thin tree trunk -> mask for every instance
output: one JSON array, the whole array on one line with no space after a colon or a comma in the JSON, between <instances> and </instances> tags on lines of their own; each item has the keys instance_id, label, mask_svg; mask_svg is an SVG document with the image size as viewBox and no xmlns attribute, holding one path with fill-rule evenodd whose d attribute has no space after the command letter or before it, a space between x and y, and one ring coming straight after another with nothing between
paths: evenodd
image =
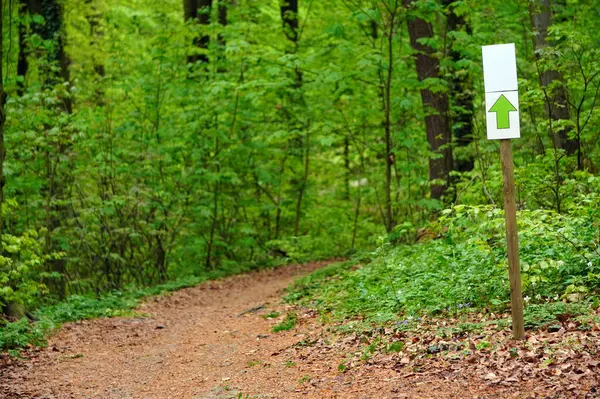
<instances>
[{"instance_id":1,"label":"thin tree trunk","mask_svg":"<svg viewBox=\"0 0 600 399\"><path fill-rule=\"evenodd\" d=\"M93 0L87 0L86 4L87 3L90 7L86 16L89 26L90 47L97 53L101 53L103 51L98 48L100 39L103 37L103 31L100 23L102 16L101 12L99 12L95 3ZM105 77L105 67L103 63L98 61L98 59L94 56L93 62L94 70L99 77Z\"/></svg>"},{"instance_id":2,"label":"thin tree trunk","mask_svg":"<svg viewBox=\"0 0 600 399\"><path fill-rule=\"evenodd\" d=\"M350 158L350 151L349 149L350 145L348 136L346 135L344 138L344 164L345 168L344 173L344 193L343 200L350 200L350 181L351 177Z\"/></svg>"},{"instance_id":3,"label":"thin tree trunk","mask_svg":"<svg viewBox=\"0 0 600 399\"><path fill-rule=\"evenodd\" d=\"M104 78L106 74L104 63L98 59L98 55L102 55L102 50L100 46L100 42L104 34L101 25L102 13L98 11L97 6L94 0L87 0L86 3L89 7L87 11L86 20L88 21L89 27L90 47L93 51L93 55L92 59L94 72L96 73L97 89L94 96L98 105L102 106L105 105L104 93L104 89L102 85L102 78Z\"/></svg>"},{"instance_id":4,"label":"thin tree trunk","mask_svg":"<svg viewBox=\"0 0 600 399\"><path fill-rule=\"evenodd\" d=\"M571 116L567 100L567 93L565 87L561 84L563 80L562 74L558 71L551 69L539 70L539 79L545 95L545 101L546 115L554 121L566 120L570 120ZM551 4L550 0L537 0L535 6L540 8L531 11L531 20L532 26L537 33L533 40L537 58L540 58L539 51L552 44L547 42L548 30L551 24L552 18ZM555 148L563 148L569 156L576 153L580 145L578 137L570 139L569 135L572 130L572 126L565 126L559 128L552 132ZM583 168L579 160L578 169Z\"/></svg>"},{"instance_id":5,"label":"thin tree trunk","mask_svg":"<svg viewBox=\"0 0 600 399\"><path fill-rule=\"evenodd\" d=\"M283 30L286 37L293 46L285 52L295 54L298 50L299 31L298 10L298 0L280 0L280 12ZM301 217L301 207L304 194L308 179L310 137L308 131L304 136L302 154L304 169L303 179L299 183L295 214L294 235L298 236ZM304 101L302 94L299 90L301 89L303 79L302 72L299 68L295 68L295 75L294 88L298 97L293 98L293 101L303 105ZM286 119L291 119L290 113L286 113ZM278 208L278 218L280 217Z\"/></svg>"},{"instance_id":6,"label":"thin tree trunk","mask_svg":"<svg viewBox=\"0 0 600 399\"><path fill-rule=\"evenodd\" d=\"M289 40L296 46L298 39L298 0L281 0L280 7L280 11L284 33Z\"/></svg>"},{"instance_id":7,"label":"thin tree trunk","mask_svg":"<svg viewBox=\"0 0 600 399\"><path fill-rule=\"evenodd\" d=\"M64 23L62 3L58 0L27 0L27 8L31 15L41 15L44 19L44 24L33 24L32 31L40 36L43 40L54 41L55 45L48 50L47 57L48 65L55 64L59 66L58 74L49 69L43 71L45 81L47 87L51 87L65 82L70 83L70 60L65 51L66 34L64 30ZM72 99L68 96L62 99L64 108L67 113L72 113Z\"/></svg>"},{"instance_id":8,"label":"thin tree trunk","mask_svg":"<svg viewBox=\"0 0 600 399\"><path fill-rule=\"evenodd\" d=\"M205 265L206 269L213 268L212 256L213 252L215 235L218 224L219 210L220 181L216 181L214 186L213 197L213 203L212 218L209 236L209 240L207 244L207 249ZM218 154L220 150L219 140L216 137L215 142L215 154ZM217 163L217 173L220 174L220 168Z\"/></svg>"},{"instance_id":9,"label":"thin tree trunk","mask_svg":"<svg viewBox=\"0 0 600 399\"><path fill-rule=\"evenodd\" d=\"M301 215L302 202L308 181L309 174L310 146L310 134L308 128L305 137L304 166L304 170L303 179L301 183L300 191L297 199L296 210L296 214L294 232L294 236L298 238Z\"/></svg>"},{"instance_id":10,"label":"thin tree trunk","mask_svg":"<svg viewBox=\"0 0 600 399\"><path fill-rule=\"evenodd\" d=\"M395 161L395 156L393 152L391 110L391 91L393 74L394 56L393 42L397 27L396 15L398 11L397 7L389 11L389 24L385 26L384 35L387 41L387 62L388 66L385 75L382 62L379 62L377 72L380 84L379 97L381 101L384 118L383 122L384 130L385 151L384 158L386 167L385 171L384 204L382 208L379 197L376 190L376 195L385 228L389 234L395 225L395 218L392 203L392 171ZM379 38L378 25L375 21L371 21L370 26L370 34L374 50L376 49L376 40Z\"/></svg>"},{"instance_id":11,"label":"thin tree trunk","mask_svg":"<svg viewBox=\"0 0 600 399\"><path fill-rule=\"evenodd\" d=\"M450 40L449 49L450 47L449 56L453 63L452 75L449 82L451 97L451 102L454 106L451 117L456 148L461 148L466 149L473 140L473 113L474 89L473 82L467 71L458 69L455 64L464 58L463 54L455 49L454 43ZM465 19L464 15L457 15L452 5L458 1L452 0L444 0L444 4L447 8L447 32L464 30L468 35L472 34L471 26ZM461 172L471 171L474 167L474 160L472 156L468 154L462 154L459 156L455 153L454 166L455 170Z\"/></svg>"},{"instance_id":12,"label":"thin tree trunk","mask_svg":"<svg viewBox=\"0 0 600 399\"><path fill-rule=\"evenodd\" d=\"M432 183L430 190L431 198L440 199L447 189L449 182L449 174L453 166L452 150L450 145L451 141L450 123L448 118L449 102L447 93L439 92L433 92L429 89L421 89L421 96L426 114L425 121L428 141L432 152L442 156L429 160L429 177L431 181L438 180L442 183ZM417 74L420 81L430 78L439 78L440 61L436 58L434 49L427 45L419 42L423 39L429 39L435 37L431 24L420 18L411 16L408 21L408 29L412 48L415 50L414 58L415 58ZM404 0L405 6L411 7L415 0ZM434 113L430 115L432 109Z\"/></svg>"},{"instance_id":13,"label":"thin tree trunk","mask_svg":"<svg viewBox=\"0 0 600 399\"><path fill-rule=\"evenodd\" d=\"M4 88L4 62L0 56L0 256L3 256L3 238L5 222L2 216L2 211L4 203L4 188L6 181L4 173L4 164L6 152L4 137L4 130L6 119L6 103L7 95ZM21 304L16 302L10 302L2 305L0 308L1 313L11 317L22 318L26 315L25 307ZM4 53L3 29L4 27L3 20L4 16L3 9L6 1L0 0L0 55ZM19 29L19 40L21 46L21 34L22 32L20 24ZM18 90L22 91L20 85ZM19 61L22 59L19 54Z\"/></svg>"},{"instance_id":14,"label":"thin tree trunk","mask_svg":"<svg viewBox=\"0 0 600 399\"><path fill-rule=\"evenodd\" d=\"M279 173L279 184L277 192L276 212L275 223L275 240L278 240L279 238L281 226L281 216L282 212L281 207L282 198L281 197L281 193L283 177L285 170L285 165L287 158L287 156L282 159L280 166Z\"/></svg>"},{"instance_id":15,"label":"thin tree trunk","mask_svg":"<svg viewBox=\"0 0 600 399\"><path fill-rule=\"evenodd\" d=\"M394 213L393 213L391 188L392 182L392 169L395 162L395 156L393 153L393 149L391 133L391 92L393 73L394 58L393 45L396 21L395 20L395 13L392 13L390 23L390 29L387 33L388 57L387 61L388 65L383 98L384 102L385 120L384 119L385 133L385 145L386 149L385 156L386 167L385 174L386 183L385 188L386 231L390 233L393 229L395 225Z\"/></svg>"},{"instance_id":16,"label":"thin tree trunk","mask_svg":"<svg viewBox=\"0 0 600 399\"><path fill-rule=\"evenodd\" d=\"M198 21L200 25L206 26L210 25L211 18L212 4L212 0L197 0L198 4ZM198 59L204 63L208 63L209 61L208 55L206 53L209 47L210 41L209 34L203 33L200 37L197 43L198 47L205 51L200 54Z\"/></svg>"},{"instance_id":17,"label":"thin tree trunk","mask_svg":"<svg viewBox=\"0 0 600 399\"><path fill-rule=\"evenodd\" d=\"M4 129L6 118L6 112L5 108L6 102L6 95L3 83L4 72L3 67L4 62L0 62L0 257L3 253L2 246L2 236L4 232L4 220L2 216L2 209L4 202L4 188L5 184L4 167L4 163L6 152L4 137ZM4 47L3 36L2 34L4 25L3 22L3 17L4 1L0 0L0 54L3 54Z\"/></svg>"},{"instance_id":18,"label":"thin tree trunk","mask_svg":"<svg viewBox=\"0 0 600 399\"><path fill-rule=\"evenodd\" d=\"M43 40L55 42L53 46L46 52L47 65L59 65L58 73L48 67L41 70L42 76L45 80L44 87L50 88L70 80L69 66L70 62L64 48L66 42L65 37L62 3L57 0L27 0L28 11L33 15L40 15L44 20L44 24L32 24L32 32L38 34ZM69 207L65 204L67 197L67 183L70 179L69 175L59 176L59 165L63 156L68 158L71 145L68 138L59 142L53 151L46 151L46 172L47 186L45 190L46 200L46 249L48 253L62 251L55 236L63 221L69 218ZM66 259L49 259L48 270L62 276L57 279L53 279L50 283L60 298L64 298L66 294ZM63 112L72 113L72 101L70 96L62 97L63 107ZM46 126L47 131L51 128Z\"/></svg>"},{"instance_id":19,"label":"thin tree trunk","mask_svg":"<svg viewBox=\"0 0 600 399\"><path fill-rule=\"evenodd\" d=\"M231 3L226 0L219 0L218 11L218 21L220 26L224 27L228 25L228 10ZM218 37L218 42L221 47L225 47L226 44L225 39L221 33Z\"/></svg>"},{"instance_id":20,"label":"thin tree trunk","mask_svg":"<svg viewBox=\"0 0 600 399\"><path fill-rule=\"evenodd\" d=\"M28 6L26 1L20 0L18 33L19 39L19 50L17 66L17 75L19 79L17 83L17 93L20 97L24 94L25 88L25 83L29 65L28 66L26 37L26 30L25 18L28 12Z\"/></svg>"},{"instance_id":21,"label":"thin tree trunk","mask_svg":"<svg viewBox=\"0 0 600 399\"><path fill-rule=\"evenodd\" d=\"M184 0L184 21L196 20L198 24L205 26L210 25L211 17L210 19L212 8L212 0ZM195 63L200 61L204 64L208 63L209 59L206 53L209 47L210 42L210 38L208 34L204 33L197 37L194 38L193 42L196 47L203 51L199 54L192 54L187 57L187 63Z\"/></svg>"},{"instance_id":22,"label":"thin tree trunk","mask_svg":"<svg viewBox=\"0 0 600 399\"><path fill-rule=\"evenodd\" d=\"M362 187L359 182L358 190L357 199L354 217L353 228L351 247L353 249L355 249L355 246L358 229L358 223L359 219L361 202L362 198Z\"/></svg>"}]
</instances>

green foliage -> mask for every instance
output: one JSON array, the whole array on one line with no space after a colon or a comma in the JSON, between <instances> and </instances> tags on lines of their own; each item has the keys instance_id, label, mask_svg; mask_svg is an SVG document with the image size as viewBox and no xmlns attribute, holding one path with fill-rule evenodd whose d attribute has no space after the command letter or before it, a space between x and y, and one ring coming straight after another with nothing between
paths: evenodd
<instances>
[{"instance_id":1,"label":"green foliage","mask_svg":"<svg viewBox=\"0 0 600 399\"><path fill-rule=\"evenodd\" d=\"M37 313L44 318L50 319L57 323L63 323L71 321L105 317L113 317L125 315L137 305L138 301L135 297L118 292L112 292L97 298L73 295L66 300L55 305L43 308Z\"/></svg>"},{"instance_id":2,"label":"green foliage","mask_svg":"<svg viewBox=\"0 0 600 399\"><path fill-rule=\"evenodd\" d=\"M390 353L394 353L401 352L404 348L404 343L401 341L396 341L388 344L386 350Z\"/></svg>"},{"instance_id":3,"label":"green foliage","mask_svg":"<svg viewBox=\"0 0 600 399\"><path fill-rule=\"evenodd\" d=\"M45 320L32 324L25 318L15 322L0 322L0 350L7 350L23 348L27 347L31 345L38 346L43 346L46 342L46 335L55 326L50 322Z\"/></svg>"},{"instance_id":4,"label":"green foliage","mask_svg":"<svg viewBox=\"0 0 600 399\"><path fill-rule=\"evenodd\" d=\"M296 326L297 322L297 316L295 313L291 312L286 314L286 316L282 322L272 327L273 332L276 333L283 331L288 331L292 329Z\"/></svg>"},{"instance_id":5,"label":"green foliage","mask_svg":"<svg viewBox=\"0 0 600 399\"><path fill-rule=\"evenodd\" d=\"M300 2L298 43L283 30L278 2L234 2L227 7L227 24L218 18L219 7L211 7L208 25L183 18L183 1L99 0L95 1L63 0L58 7L44 7L44 15L22 15L22 7L7 7L3 21L6 103L4 179L0 265L0 305L20 304L62 321L118 314L131 308L139 297L191 285L206 279L285 263L353 255L378 247L369 257L329 267L297 283L287 299L307 301L342 315L365 314L380 321L427 312L462 312L466 306L506 309L507 301L501 205L503 192L497 142L486 140L480 45L503 42L516 43L519 78L522 139L514 142L524 287L531 304L559 300L578 300L599 290L598 223L600 216L599 140L600 68L598 9L591 1L553 3L545 44L531 44L543 36L530 25L540 2L456 1L447 6L435 1L395 2ZM451 186L442 200L430 198L430 161L437 157L429 142L425 122L432 115L420 96L429 90L449 104L450 125L433 135L453 131L452 149L455 161L473 160L473 170L452 170ZM435 36L419 40L439 63L438 75L421 81L416 72L405 19L408 14L430 23ZM425 225L433 239L412 246ZM28 62L25 76L15 75L23 55ZM449 32L451 14L464 22ZM563 148L566 139L577 140L576 150ZM562 111L563 117L553 118L548 110ZM543 87L544 76L558 77Z\"/></svg>"},{"instance_id":6,"label":"green foliage","mask_svg":"<svg viewBox=\"0 0 600 399\"><path fill-rule=\"evenodd\" d=\"M564 321L570 319L574 319L578 316L590 314L590 308L588 304L582 303L575 303L553 302L554 303L535 304L529 305L526 309L524 320L526 328L539 328L546 327L552 324L559 324Z\"/></svg>"},{"instance_id":7,"label":"green foliage","mask_svg":"<svg viewBox=\"0 0 600 399\"><path fill-rule=\"evenodd\" d=\"M276 311L274 311L262 316L264 319L268 319L277 318L281 315L281 313Z\"/></svg>"},{"instance_id":8,"label":"green foliage","mask_svg":"<svg viewBox=\"0 0 600 399\"><path fill-rule=\"evenodd\" d=\"M385 241L373 255L374 261L355 271L342 263L317 272L296 282L287 299L311 304L340 318L361 315L374 322L397 320L399 314L410 315L447 313L454 314L468 311L472 308L488 308L504 310L508 307L508 290L506 254L502 211L491 207L469 207L460 205L446 211L429 229L440 233L441 238L414 245L401 245L393 247ZM561 298L580 301L587 292L598 288L597 274L600 269L600 253L598 249L598 223L586 214L582 216L567 216L540 210L519 212L519 221L524 294L528 303L543 303ZM405 319L407 324L412 317Z\"/></svg>"},{"instance_id":9,"label":"green foliage","mask_svg":"<svg viewBox=\"0 0 600 399\"><path fill-rule=\"evenodd\" d=\"M319 269L312 273L296 280L287 290L286 300L291 302L300 300L312 296L314 292L322 287L322 285L328 282L339 278L347 271L356 265L358 261L356 257L351 260L343 262L334 263Z\"/></svg>"},{"instance_id":10,"label":"green foliage","mask_svg":"<svg viewBox=\"0 0 600 399\"><path fill-rule=\"evenodd\" d=\"M0 307L12 304L31 306L37 303L42 296L48 292L46 285L43 283L43 279L61 278L52 273L46 273L42 267L44 263L49 257L44 255L41 243L38 238L38 234L34 231L27 231L20 236L4 235L0 241L2 249L0 257Z\"/></svg>"}]
</instances>

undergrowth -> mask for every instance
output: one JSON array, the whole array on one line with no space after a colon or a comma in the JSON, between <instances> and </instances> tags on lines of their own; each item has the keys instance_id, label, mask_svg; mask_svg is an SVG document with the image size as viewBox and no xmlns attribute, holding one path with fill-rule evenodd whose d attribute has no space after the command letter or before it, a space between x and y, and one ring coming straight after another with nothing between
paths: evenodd
<instances>
[{"instance_id":1,"label":"undergrowth","mask_svg":"<svg viewBox=\"0 0 600 399\"><path fill-rule=\"evenodd\" d=\"M424 315L453 315L469 311L505 312L510 310L503 211L497 208L457 206L443 212L442 216L428 227L428 235L433 238L421 243L408 244L416 234L409 224L395 229L396 239L406 243L392 244L388 239L382 240L378 249L371 254L371 261L357 269L352 267L358 260L331 265L299 280L289 290L286 300L311 306L337 320L359 317L370 323L384 323ZM560 314L581 315L598 305L592 303L600 285L599 223L596 214L586 213L564 216L551 211L536 210L519 212L519 230L523 288L526 305L526 325L530 328L538 328L555 322Z\"/></svg>"}]
</instances>

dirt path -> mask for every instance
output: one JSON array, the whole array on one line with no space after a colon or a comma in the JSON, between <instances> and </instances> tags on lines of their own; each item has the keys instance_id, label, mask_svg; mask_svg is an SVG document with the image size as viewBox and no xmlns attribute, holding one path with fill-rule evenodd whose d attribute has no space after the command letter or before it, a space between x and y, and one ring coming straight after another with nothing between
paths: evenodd
<instances>
[{"instance_id":1,"label":"dirt path","mask_svg":"<svg viewBox=\"0 0 600 399\"><path fill-rule=\"evenodd\" d=\"M257 306L280 306L279 292L298 276L320 267L320 262L302 266L292 266L235 277L179 291L169 296L154 299L142 305L138 310L151 316L144 318L117 318L88 321L65 325L50 341L49 347L29 362L24 362L19 369L5 372L3 384L9 393L0 393L1 398L146 398L212 398L229 397L235 387L243 386L251 392L260 392L264 389L278 397L284 397L283 391L295 389L294 380L278 380L279 367L250 367L260 365L267 360L271 362L272 352L286 348L298 340L292 333L271 334L272 323L252 312L239 318L240 313ZM257 368L261 368L260 379L255 377Z\"/></svg>"},{"instance_id":2,"label":"dirt path","mask_svg":"<svg viewBox=\"0 0 600 399\"><path fill-rule=\"evenodd\" d=\"M138 308L149 317L103 319L66 325L50 342L49 347L32 355L31 360L24 361L0 371L0 398L151 399L189 398L197 399L252 398L476 398L525 397L532 384L523 384L518 387L491 387L463 369L423 373L415 378L414 373L398 372L396 365L400 360L384 356L364 362L343 373L337 367L352 355L360 354L363 345L355 338L329 335L317 316L306 310L300 313L300 325L293 330L274 334L271 327L281 319L268 320L261 316L278 309L283 315L287 309L280 301L281 290L296 277L324 265L319 263L300 266L292 266L235 277L180 291L169 296L154 299ZM262 307L257 311L240 314L254 307Z\"/></svg>"}]
</instances>

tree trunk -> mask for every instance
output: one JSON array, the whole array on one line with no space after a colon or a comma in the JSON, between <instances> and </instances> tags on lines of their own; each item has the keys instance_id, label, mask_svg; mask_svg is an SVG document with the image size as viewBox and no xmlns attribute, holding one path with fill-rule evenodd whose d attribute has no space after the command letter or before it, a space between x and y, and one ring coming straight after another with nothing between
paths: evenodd
<instances>
[{"instance_id":1,"label":"tree trunk","mask_svg":"<svg viewBox=\"0 0 600 399\"><path fill-rule=\"evenodd\" d=\"M430 190L431 198L440 199L447 189L449 181L449 174L453 166L452 151L450 145L451 141L450 124L448 116L449 104L447 93L439 92L433 92L429 89L421 89L421 97L426 114L425 121L428 141L433 152L442 156L429 160L429 180L441 180L443 183L432 183ZM411 16L408 20L408 29L412 48L415 50L414 58L415 58L417 74L420 81L430 78L440 78L439 70L440 63L434 54L434 49L427 45L420 43L419 39L428 39L434 36L432 25L421 18ZM404 0L405 6L410 7L416 0ZM433 114L428 114L433 111Z\"/></svg>"},{"instance_id":2,"label":"tree trunk","mask_svg":"<svg viewBox=\"0 0 600 399\"><path fill-rule=\"evenodd\" d=\"M218 18L219 24L223 26L227 26L228 22L227 15L229 5L230 4L225 1L227 0L221 0L219 1Z\"/></svg>"},{"instance_id":3,"label":"tree trunk","mask_svg":"<svg viewBox=\"0 0 600 399\"><path fill-rule=\"evenodd\" d=\"M232 0L219 0L218 7L218 22L221 28L227 27L228 23L228 12L229 8L232 4ZM218 59L219 63L217 68L218 72L225 72L226 70L224 63L226 57L225 56L226 41L224 35L220 32L217 37L218 49L217 51L218 55Z\"/></svg>"},{"instance_id":4,"label":"tree trunk","mask_svg":"<svg viewBox=\"0 0 600 399\"><path fill-rule=\"evenodd\" d=\"M100 46L100 42L104 34L101 24L102 14L98 9L94 0L86 0L86 4L90 7L87 11L86 19L89 25L89 29L90 47L93 52L92 60L94 72L96 73L96 79L97 88L94 96L98 105L102 106L105 105L104 90L102 83L102 78L104 78L106 73L103 61L99 60L98 55L102 55L102 49Z\"/></svg>"},{"instance_id":5,"label":"tree trunk","mask_svg":"<svg viewBox=\"0 0 600 399\"><path fill-rule=\"evenodd\" d=\"M3 191L5 183L4 168L3 169L6 152L4 138L4 129L6 118L6 112L5 108L6 102L6 95L3 84L4 70L4 63L0 61L0 256L3 256L3 246L4 220L2 216L2 210L4 202L4 191ZM22 318L25 314L25 308L21 305L13 302L6 304L0 308L1 313L10 317ZM0 54L4 53L3 29L4 27L3 21L4 13L3 13L5 1L0 0Z\"/></svg>"},{"instance_id":6,"label":"tree trunk","mask_svg":"<svg viewBox=\"0 0 600 399\"><path fill-rule=\"evenodd\" d=\"M96 5L93 0L87 0L86 2L90 7L86 16L89 26L90 47L96 52L99 53L103 51L98 48L99 43L99 39L103 38L103 31L100 23L102 16L101 12L99 12ZM99 77L105 77L105 68L103 63L98 61L98 59L94 56L93 62L94 70Z\"/></svg>"},{"instance_id":7,"label":"tree trunk","mask_svg":"<svg viewBox=\"0 0 600 399\"><path fill-rule=\"evenodd\" d=\"M395 18L396 14L395 11L391 16L389 31L387 33L387 44L388 48L387 61L388 64L384 87L383 98L385 118L384 122L385 138L385 160L386 164L385 177L386 184L385 189L386 231L390 234L395 226L395 220L394 211L392 203L392 170L395 163L395 156L393 152L392 134L391 103L391 94L393 74L394 58L393 44L396 26L396 22Z\"/></svg>"},{"instance_id":8,"label":"tree trunk","mask_svg":"<svg viewBox=\"0 0 600 399\"><path fill-rule=\"evenodd\" d=\"M344 170L344 188L343 199L349 201L350 199L350 182L352 171L350 165L350 145L348 136L346 135L344 138L344 146L343 150L344 162L345 169Z\"/></svg>"},{"instance_id":9,"label":"tree trunk","mask_svg":"<svg viewBox=\"0 0 600 399\"><path fill-rule=\"evenodd\" d=\"M212 0L197 0L198 4L198 21L200 25L206 26L210 25L212 6ZM201 49L207 51L209 47L210 39L208 34L202 34L197 42L197 46ZM208 63L209 59L207 54L204 53L199 55L199 60L204 63Z\"/></svg>"},{"instance_id":10,"label":"tree trunk","mask_svg":"<svg viewBox=\"0 0 600 399\"><path fill-rule=\"evenodd\" d=\"M63 25L63 12L61 2L57 0L27 0L27 7L30 14L43 16L44 20L44 24L33 24L32 31L40 36L43 40L54 41L56 45L48 50L47 57L48 65L55 64L59 65L59 70L58 74L49 69L42 72L46 81L46 87L51 87L64 82L70 82L70 74L69 70L70 60L65 51L65 33ZM65 112L72 113L72 99L68 96L62 99Z\"/></svg>"},{"instance_id":11,"label":"tree trunk","mask_svg":"<svg viewBox=\"0 0 600 399\"><path fill-rule=\"evenodd\" d=\"M309 172L310 148L310 136L309 131L307 131L304 139L305 143L304 144L305 148L303 152L304 152L304 171L303 178L301 182L300 191L297 199L296 210L296 214L294 230L294 236L298 238L300 222L303 197L308 183Z\"/></svg>"},{"instance_id":12,"label":"tree trunk","mask_svg":"<svg viewBox=\"0 0 600 399\"><path fill-rule=\"evenodd\" d=\"M0 257L2 254L2 237L4 230L4 221L2 215L2 209L4 202L4 188L5 184L4 167L3 169L6 152L4 138L4 129L6 118L6 112L5 108L6 102L6 95L3 83L4 72L3 67L4 63L0 61ZM3 54L4 48L3 35L1 34L3 31L3 11L4 1L0 1L0 54Z\"/></svg>"},{"instance_id":13,"label":"tree trunk","mask_svg":"<svg viewBox=\"0 0 600 399\"><path fill-rule=\"evenodd\" d=\"M284 28L284 33L289 40L296 46L298 41L298 0L281 0L280 6L280 10L283 28Z\"/></svg>"},{"instance_id":14,"label":"tree trunk","mask_svg":"<svg viewBox=\"0 0 600 399\"><path fill-rule=\"evenodd\" d=\"M197 18L197 0L183 0L184 12L184 21L186 22Z\"/></svg>"},{"instance_id":15,"label":"tree trunk","mask_svg":"<svg viewBox=\"0 0 600 399\"><path fill-rule=\"evenodd\" d=\"M24 94L26 77L28 69L27 49L26 40L26 30L25 17L28 13L26 1L21 0L20 3L19 16L20 16L18 28L19 44L19 50L17 66L17 75L19 79L17 83L17 93L20 97Z\"/></svg>"},{"instance_id":16,"label":"tree trunk","mask_svg":"<svg viewBox=\"0 0 600 399\"><path fill-rule=\"evenodd\" d=\"M452 72L452 76L449 83L451 96L451 103L454 106L451 115L455 144L457 148L462 147L463 149L473 142L473 112L474 90L473 83L467 71L458 69L455 64L465 57L460 52L454 48L454 44L450 38L450 46L449 56L453 63ZM454 0L444 0L444 4L447 8L447 32L464 30L468 35L472 34L471 26L466 22L464 15L456 15L455 8L451 6L457 2ZM454 165L454 169L459 172L471 171L474 166L474 162L473 157L467 154L462 154L460 157L455 153Z\"/></svg>"},{"instance_id":17,"label":"tree trunk","mask_svg":"<svg viewBox=\"0 0 600 399\"><path fill-rule=\"evenodd\" d=\"M545 105L547 117L553 121L570 120L571 116L567 100L567 93L565 87L561 84L563 80L563 76L559 71L548 69L546 70L539 70L539 75L540 83L545 93ZM532 26L537 33L533 40L537 58L540 58L539 51L544 49L547 45L552 44L547 42L548 30L552 19L551 4L550 0L537 0L536 5L540 8L531 12L531 20ZM573 127L567 126L558 129L552 132L554 144L555 148L563 148L569 156L576 153L580 145L579 138L569 138L569 134ZM560 84L555 85L556 81ZM578 165L580 169L582 165ZM551 89L554 84L555 87Z\"/></svg>"},{"instance_id":18,"label":"tree trunk","mask_svg":"<svg viewBox=\"0 0 600 399\"><path fill-rule=\"evenodd\" d=\"M184 0L184 21L196 20L200 25L207 26L210 24L212 7L212 0ZM190 55L186 58L188 63L195 63L199 61L205 64L209 62L208 56L206 53L210 43L209 35L202 33L199 37L195 37L193 41L194 45L203 51L202 53Z\"/></svg>"},{"instance_id":19,"label":"tree trunk","mask_svg":"<svg viewBox=\"0 0 600 399\"><path fill-rule=\"evenodd\" d=\"M293 46L285 52L295 54L298 49L299 32L298 13L298 0L280 0L280 12L284 34L291 44ZM301 210L303 197L308 180L310 137L307 131L302 140L302 146L301 150L304 173L298 184L298 195L296 203L294 231L294 235L298 237L301 217ZM300 104L304 103L302 94L299 90L302 86L302 72L299 68L295 68L295 74L294 89L298 90L293 97L293 102ZM290 113L286 113L286 118L291 119ZM300 126L296 126L300 130Z\"/></svg>"},{"instance_id":20,"label":"tree trunk","mask_svg":"<svg viewBox=\"0 0 600 399\"><path fill-rule=\"evenodd\" d=\"M69 65L70 61L64 49L65 43L65 36L61 3L57 0L27 0L27 7L31 15L40 15L44 20L43 24L32 24L32 31L46 41L53 41L55 45L46 54L47 65L59 65L58 73L48 67L40 71L45 80L44 85L48 89L62 83L70 81ZM52 151L46 151L46 171L47 185L45 190L46 202L46 251L49 253L62 250L54 236L64 220L69 217L68 205L63 204L67 198L66 187L69 177L57 175L58 165L63 157L67 157L70 150L69 138L61 141ZM57 294L63 299L66 294L66 282L64 278L66 271L66 259L51 259L48 264L50 272L55 272L63 277L52 279L49 283ZM67 96L62 99L64 112L72 113L72 99ZM50 129L47 125L46 130Z\"/></svg>"}]
</instances>

